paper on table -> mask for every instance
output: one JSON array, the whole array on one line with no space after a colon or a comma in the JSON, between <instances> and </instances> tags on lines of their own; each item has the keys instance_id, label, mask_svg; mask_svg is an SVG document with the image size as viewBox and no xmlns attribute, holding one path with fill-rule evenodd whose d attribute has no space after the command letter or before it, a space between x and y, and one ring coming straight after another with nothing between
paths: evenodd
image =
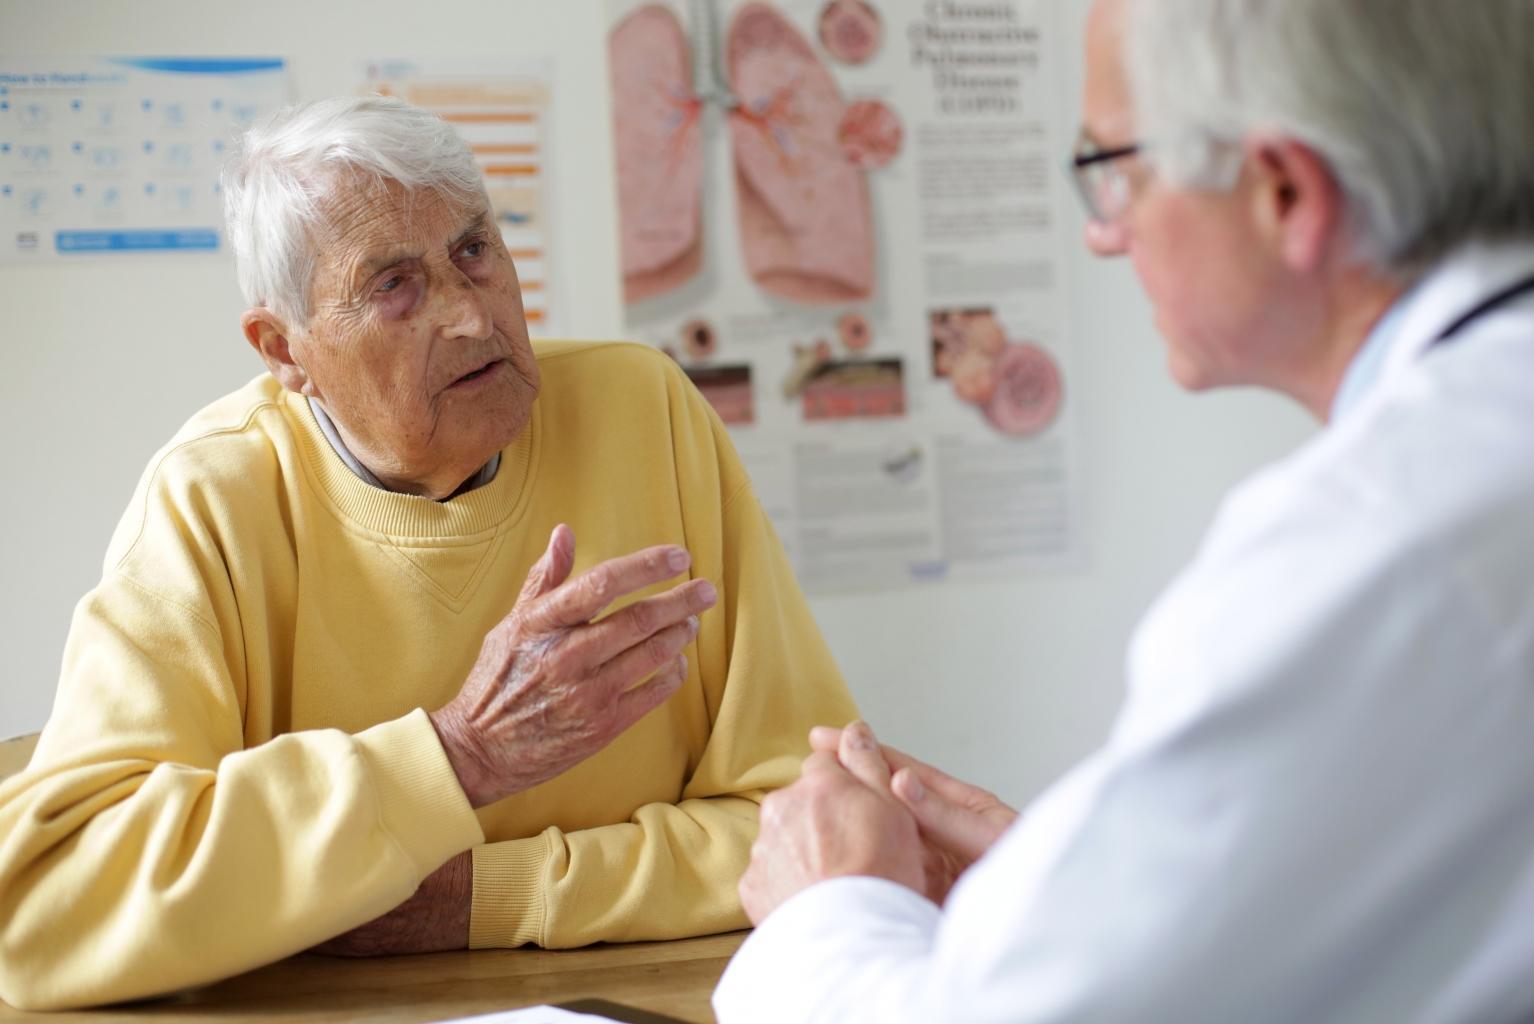
<instances>
[{"instance_id":1,"label":"paper on table","mask_svg":"<svg viewBox=\"0 0 1534 1024\"><path fill-rule=\"evenodd\" d=\"M556 1007L545 1005L463 1018L459 1018L438 1022L438 1024L594 1024L611 1024L614 1018L573 1012Z\"/></svg>"}]
</instances>

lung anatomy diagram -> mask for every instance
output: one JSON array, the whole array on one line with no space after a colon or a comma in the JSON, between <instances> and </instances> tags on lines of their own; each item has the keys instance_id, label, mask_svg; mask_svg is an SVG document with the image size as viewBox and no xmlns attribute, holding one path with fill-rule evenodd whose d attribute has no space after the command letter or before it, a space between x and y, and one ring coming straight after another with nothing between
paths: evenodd
<instances>
[{"instance_id":1,"label":"lung anatomy diagram","mask_svg":"<svg viewBox=\"0 0 1534 1024\"><path fill-rule=\"evenodd\" d=\"M612 28L609 40L625 300L635 302L665 294L689 282L703 267L704 110L711 105L722 112L730 139L741 257L750 279L766 293L798 304L833 305L866 300L874 291L876 238L866 173L879 162L868 160L867 112L847 103L835 78L805 36L770 2L749 2L735 9L721 37L714 0L690 0L691 37L673 8L657 1L633 10Z\"/></svg>"}]
</instances>

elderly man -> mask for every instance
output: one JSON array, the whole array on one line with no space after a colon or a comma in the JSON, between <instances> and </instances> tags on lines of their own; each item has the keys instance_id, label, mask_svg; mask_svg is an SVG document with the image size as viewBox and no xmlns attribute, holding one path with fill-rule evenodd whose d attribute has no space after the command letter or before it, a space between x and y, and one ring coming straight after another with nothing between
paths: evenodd
<instances>
[{"instance_id":1,"label":"elderly man","mask_svg":"<svg viewBox=\"0 0 1534 1024\"><path fill-rule=\"evenodd\" d=\"M1084 133L1077 159L1097 253L1131 255L1167 340L1173 376L1189 389L1255 384L1291 396L1329 425L1312 443L1242 486L1224 504L1200 555L1149 613L1129 652L1129 699L1107 743L1020 818L993 797L878 745L865 726L819 732L799 783L770 797L742 895L757 928L727 972L714 999L722 1022L1363 1022L1528 1020L1534 1013L1534 366L1534 9L1528 0L1099 0L1089 24Z\"/></svg>"},{"instance_id":2,"label":"elderly man","mask_svg":"<svg viewBox=\"0 0 1534 1024\"><path fill-rule=\"evenodd\" d=\"M249 303L243 330L271 372L199 413L151 462L110 546L101 583L78 605L55 708L29 771L0 787L0 995L20 1007L58 1007L136 998L214 980L325 942L336 953L363 953L667 938L742 927L736 882L745 867L761 794L794 778L812 722L852 719L852 705L720 422L668 358L635 344L529 344L516 273L467 146L440 119L381 98L330 100L287 111L249 134L226 179L230 235Z\"/></svg>"}]
</instances>

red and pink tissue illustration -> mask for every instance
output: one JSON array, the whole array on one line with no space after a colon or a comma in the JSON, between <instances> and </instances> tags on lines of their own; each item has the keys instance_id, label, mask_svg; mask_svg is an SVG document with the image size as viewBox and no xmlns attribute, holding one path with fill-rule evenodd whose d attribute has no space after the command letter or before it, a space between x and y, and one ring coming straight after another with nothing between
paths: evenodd
<instances>
[{"instance_id":1,"label":"red and pink tissue illustration","mask_svg":"<svg viewBox=\"0 0 1534 1024\"><path fill-rule=\"evenodd\" d=\"M934 376L948 379L958 400L978 408L989 424L1003 434L1024 437L1042 433L1055 419L1063 398L1062 379L1056 363L1042 347L1010 339L991 308L934 310L929 314Z\"/></svg>"},{"instance_id":2,"label":"red and pink tissue illustration","mask_svg":"<svg viewBox=\"0 0 1534 1024\"><path fill-rule=\"evenodd\" d=\"M744 426L755 422L754 395L752 385L752 369L748 364L717 366L686 366L685 371L699 391L714 409L724 424L732 426Z\"/></svg>"},{"instance_id":3,"label":"red and pink tissue illustration","mask_svg":"<svg viewBox=\"0 0 1534 1024\"><path fill-rule=\"evenodd\" d=\"M887 165L899 154L903 143L904 129L898 115L887 105L877 100L859 100L848 106L838 129L838 139L847 160L855 166L866 169L878 169Z\"/></svg>"},{"instance_id":4,"label":"red and pink tissue illustration","mask_svg":"<svg viewBox=\"0 0 1534 1024\"><path fill-rule=\"evenodd\" d=\"M657 4L639 8L620 23L610 35L610 72L615 116L621 237L620 244L626 302L634 302L673 290L695 276L702 267L702 213L703 155L700 120L701 103L693 94L692 50L678 19L670 9Z\"/></svg>"},{"instance_id":5,"label":"red and pink tissue illustration","mask_svg":"<svg viewBox=\"0 0 1534 1024\"><path fill-rule=\"evenodd\" d=\"M634 9L614 27L609 37L625 299L632 303L674 291L698 275L709 256L703 252L704 109L711 104L721 107L728 125L742 260L750 279L765 293L800 304L841 304L869 299L875 292L875 229L867 179L868 170L886 165L899 152L903 134L898 118L880 103L848 103L827 65L803 33L773 3L749 2L735 9L714 60L711 7L693 40L673 8L657 1ZM869 59L879 46L879 17L864 0L831 0L819 20L822 43L837 60L855 63Z\"/></svg>"},{"instance_id":6,"label":"red and pink tissue illustration","mask_svg":"<svg viewBox=\"0 0 1534 1024\"><path fill-rule=\"evenodd\" d=\"M872 330L865 317L859 313L850 312L842 315L837 322L838 335L844 347L850 352L857 353L866 350L872 342Z\"/></svg>"},{"instance_id":7,"label":"red and pink tissue illustration","mask_svg":"<svg viewBox=\"0 0 1534 1024\"><path fill-rule=\"evenodd\" d=\"M837 137L846 107L836 82L797 29L767 3L750 3L738 9L728 34L726 65L732 87L741 104L730 116L741 239L748 272L762 289L789 299L807 303L838 303L866 298L873 292L874 232L865 173L844 156Z\"/></svg>"},{"instance_id":8,"label":"red and pink tissue illustration","mask_svg":"<svg viewBox=\"0 0 1534 1024\"><path fill-rule=\"evenodd\" d=\"M847 65L858 65L866 63L878 52L882 35L882 24L877 11L864 0L829 0L821 12L818 22L818 33L821 43L834 59Z\"/></svg>"},{"instance_id":9,"label":"red and pink tissue illustration","mask_svg":"<svg viewBox=\"0 0 1534 1024\"><path fill-rule=\"evenodd\" d=\"M898 359L883 359L848 361L828 360L818 365L803 386L801 393L801 414L806 421L903 416L906 412L902 362Z\"/></svg>"}]
</instances>

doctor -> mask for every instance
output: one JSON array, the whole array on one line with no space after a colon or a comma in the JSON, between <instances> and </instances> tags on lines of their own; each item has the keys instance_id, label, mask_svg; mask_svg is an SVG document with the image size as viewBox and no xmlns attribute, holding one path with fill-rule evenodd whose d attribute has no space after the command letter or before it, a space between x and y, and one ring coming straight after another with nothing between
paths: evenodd
<instances>
[{"instance_id":1,"label":"doctor","mask_svg":"<svg viewBox=\"0 0 1534 1024\"><path fill-rule=\"evenodd\" d=\"M1526 0L1097 0L1089 20L1084 128L1075 164L1091 216L1087 243L1100 255L1129 255L1154 305L1174 377L1189 390L1256 384L1291 396L1327 425L1313 442L1249 480L1226 500L1198 556L1147 614L1129 650L1127 701L1106 745L1018 817L996 799L878 744L864 725L817 732L799 783L768 798L741 894L757 929L727 971L714 998L722 1022L1500 1021L1534 1015L1534 116L1534 6Z\"/></svg>"}]
</instances>

